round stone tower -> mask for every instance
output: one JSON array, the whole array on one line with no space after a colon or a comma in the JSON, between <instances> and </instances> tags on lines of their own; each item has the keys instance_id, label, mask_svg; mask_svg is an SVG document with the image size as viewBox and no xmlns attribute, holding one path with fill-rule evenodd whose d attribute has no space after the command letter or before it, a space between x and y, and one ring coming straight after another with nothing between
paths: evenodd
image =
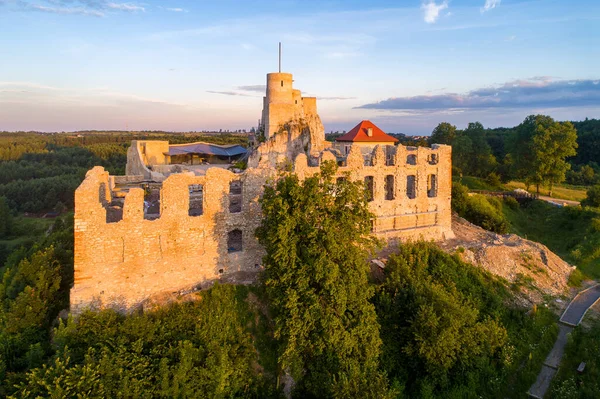
<instances>
[{"instance_id":1,"label":"round stone tower","mask_svg":"<svg viewBox=\"0 0 600 399\"><path fill-rule=\"evenodd\" d=\"M294 114L294 98L292 84L293 81L292 74L286 73L269 73L267 76L266 101L267 111L264 116L265 136L269 139L279 128L279 127L289 121Z\"/></svg>"}]
</instances>

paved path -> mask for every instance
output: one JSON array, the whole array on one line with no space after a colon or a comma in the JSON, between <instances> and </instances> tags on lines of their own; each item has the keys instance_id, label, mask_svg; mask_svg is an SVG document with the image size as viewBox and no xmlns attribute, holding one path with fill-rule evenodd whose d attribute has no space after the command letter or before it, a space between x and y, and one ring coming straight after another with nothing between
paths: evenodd
<instances>
[{"instance_id":1,"label":"paved path","mask_svg":"<svg viewBox=\"0 0 600 399\"><path fill-rule=\"evenodd\" d=\"M568 338L568 334L580 323L590 307L600 300L600 284L598 284L578 293L568 306L561 317L559 323L559 333L556 341L552 349L545 360L536 382L529 388L528 395L535 398L542 399L549 387L552 379L556 373L560 364Z\"/></svg>"}]
</instances>

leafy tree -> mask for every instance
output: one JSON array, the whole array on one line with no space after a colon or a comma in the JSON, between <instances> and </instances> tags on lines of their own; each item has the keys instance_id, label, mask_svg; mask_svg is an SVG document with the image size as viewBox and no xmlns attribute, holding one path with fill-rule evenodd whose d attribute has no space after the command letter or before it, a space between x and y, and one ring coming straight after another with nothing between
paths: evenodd
<instances>
[{"instance_id":1,"label":"leafy tree","mask_svg":"<svg viewBox=\"0 0 600 399\"><path fill-rule=\"evenodd\" d=\"M382 336L384 340L384 354L382 361L391 378L406 380L409 393L426 390L431 394L435 387L448 385L450 376L456 384L472 369L482 368L507 342L507 331L493 314L502 307L503 288L482 271L459 261L457 257L452 257L429 243L402 244L397 254L391 255L385 269L385 280L378 289L375 301L382 328Z\"/></svg>"},{"instance_id":2,"label":"leafy tree","mask_svg":"<svg viewBox=\"0 0 600 399\"><path fill-rule=\"evenodd\" d=\"M450 124L446 122L442 122L434 129L429 139L429 143L432 144L436 143L439 144L446 144L451 145L456 136L456 126Z\"/></svg>"},{"instance_id":3,"label":"leafy tree","mask_svg":"<svg viewBox=\"0 0 600 399\"><path fill-rule=\"evenodd\" d=\"M372 213L368 211L363 182L352 182L348 178L338 182L334 177L337 166L331 162L323 162L320 174L306 178L302 183L296 175L288 173L266 188L262 199L263 221L256 234L266 251L263 280L275 323L275 337L280 345L279 363L282 372L289 372L297 382L296 393L304 397L385 397L387 390L386 378L378 372L378 360L381 342L374 306L369 302L374 290L368 283L368 268L366 257L376 242L370 235Z\"/></svg>"},{"instance_id":4,"label":"leafy tree","mask_svg":"<svg viewBox=\"0 0 600 399\"><path fill-rule=\"evenodd\" d=\"M244 301L247 288L216 284L212 289L203 292L201 301L175 304L141 314L124 316L110 310L99 312L83 312L76 321L71 318L55 330L54 337L57 352L51 362L30 370L14 394L14 398L60 397L117 398L196 398L269 397L278 395L277 391L266 388L264 372L257 362L257 351L247 327L253 325L255 316Z\"/></svg>"},{"instance_id":5,"label":"leafy tree","mask_svg":"<svg viewBox=\"0 0 600 399\"><path fill-rule=\"evenodd\" d=\"M514 149L515 163L518 176L524 179L526 183L536 185L536 190L539 195L540 185L549 184L549 195L552 195L553 185L564 181L566 172L571 166L565 159L576 154L577 142L577 133L572 124L568 122L562 123L554 121L551 117L542 115L530 115L517 128L517 136Z\"/></svg>"}]
</instances>

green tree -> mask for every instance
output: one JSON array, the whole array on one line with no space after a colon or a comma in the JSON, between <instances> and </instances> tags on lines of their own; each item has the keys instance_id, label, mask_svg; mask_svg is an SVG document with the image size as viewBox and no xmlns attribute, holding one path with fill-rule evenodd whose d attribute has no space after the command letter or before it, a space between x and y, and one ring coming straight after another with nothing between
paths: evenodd
<instances>
[{"instance_id":1,"label":"green tree","mask_svg":"<svg viewBox=\"0 0 600 399\"><path fill-rule=\"evenodd\" d=\"M8 203L7 199L4 197L0 197L0 238L4 238L8 236L11 232L12 224L12 215Z\"/></svg>"},{"instance_id":2,"label":"green tree","mask_svg":"<svg viewBox=\"0 0 600 399\"><path fill-rule=\"evenodd\" d=\"M275 324L274 334L280 345L279 364L282 372L290 372L297 383L296 392L305 397L386 397L387 379L377 371L381 343L375 311L370 301L374 291L368 282L367 256L376 243L370 234L372 214L368 211L363 182L352 182L347 178L338 182L334 177L337 166L331 162L324 162L320 173L301 182L297 176L291 173L284 174L271 186L266 187L262 200L263 220L256 234L266 251L263 280Z\"/></svg>"},{"instance_id":3,"label":"green tree","mask_svg":"<svg viewBox=\"0 0 600 399\"><path fill-rule=\"evenodd\" d=\"M479 122L473 122L468 124L468 126L462 133L471 140L472 146L471 153L468 155L470 168L469 173L474 176L485 177L497 166L497 161L491 151L491 148L486 139L483 125Z\"/></svg>"},{"instance_id":4,"label":"green tree","mask_svg":"<svg viewBox=\"0 0 600 399\"><path fill-rule=\"evenodd\" d=\"M446 144L451 145L456 136L456 126L446 122L442 122L435 127L429 139L429 144Z\"/></svg>"},{"instance_id":5,"label":"green tree","mask_svg":"<svg viewBox=\"0 0 600 399\"><path fill-rule=\"evenodd\" d=\"M539 195L540 185L548 184L551 197L553 185L564 181L566 172L570 169L570 164L566 161L567 157L576 155L577 141L577 132L570 122L561 123L554 121L551 117L542 115L530 115L517 128L517 135L513 150L518 176L524 179L527 185L534 184Z\"/></svg>"}]
</instances>

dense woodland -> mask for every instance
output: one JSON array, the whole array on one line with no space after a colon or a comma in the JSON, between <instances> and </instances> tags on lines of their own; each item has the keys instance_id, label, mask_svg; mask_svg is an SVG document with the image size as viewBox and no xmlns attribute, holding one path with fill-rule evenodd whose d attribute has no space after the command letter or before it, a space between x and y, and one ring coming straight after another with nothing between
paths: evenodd
<instances>
[{"instance_id":1,"label":"dense woodland","mask_svg":"<svg viewBox=\"0 0 600 399\"><path fill-rule=\"evenodd\" d=\"M295 397L388 398L522 398L537 374L557 335L556 315L546 307L524 308L514 298L519 288L436 248L428 242L405 244L389 260L384 271L372 272L366 259L381 244L370 237L370 217L362 183L333 179L335 165L324 163L321 174L301 182L288 172L266 189L262 200L263 222L256 235L266 249L265 271L256 286L217 285L162 308L123 315L110 310L85 312L76 319L67 316L69 289L73 282L73 192L91 166L101 164L113 173L123 173L126 150L131 139L142 138L245 144L243 135L212 136L90 132L83 134L0 133L0 361L0 396L15 398L60 397L104 398L215 397L279 398L289 389ZM570 280L576 286L586 276L600 278L600 191L596 188L600 155L600 120L572 123L578 145L575 153L554 154L567 182L588 186L585 207L559 208L537 200L526 203L467 195L469 186L502 189L503 182L515 179L545 188L559 184L562 177L549 175L535 158L518 161L541 167L538 175L519 175L515 140L528 144L574 138L570 126L533 118L512 129L487 129L472 123L463 132L449 125L436 128L432 140L440 143L447 132L457 158L452 208L474 223L499 233L512 232L543 243L561 256L580 267ZM550 392L552 398L584 398L600 396L598 343L600 326L588 330L578 328L566 351L565 366L555 379ZM587 361L589 373L579 376L571 366L582 360ZM47 212L62 213L57 219L41 218Z\"/></svg>"}]
</instances>

